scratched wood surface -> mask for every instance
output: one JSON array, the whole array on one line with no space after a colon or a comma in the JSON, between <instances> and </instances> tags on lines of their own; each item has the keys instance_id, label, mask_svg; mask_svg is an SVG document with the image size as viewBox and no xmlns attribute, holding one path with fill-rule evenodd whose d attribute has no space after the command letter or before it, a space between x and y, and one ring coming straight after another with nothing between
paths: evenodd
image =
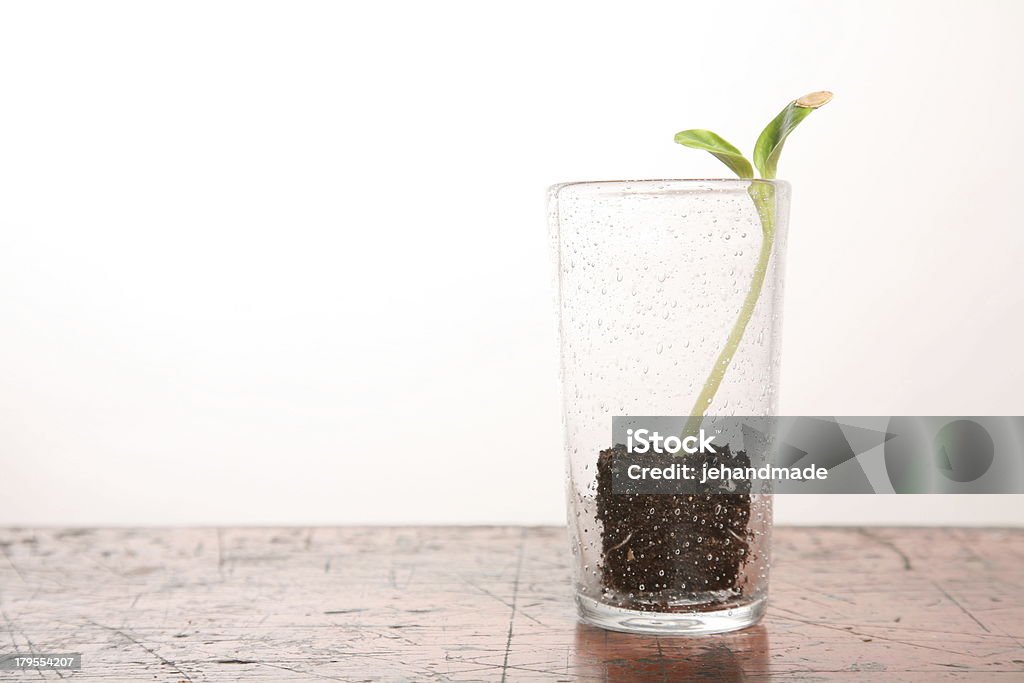
<instances>
[{"instance_id":1,"label":"scratched wood surface","mask_svg":"<svg viewBox=\"0 0 1024 683\"><path fill-rule=\"evenodd\" d=\"M59 674L76 680L203 681L253 680L442 681L922 680L1024 680L1024 529L776 529L770 612L762 624L742 632L702 638L658 638L612 633L577 624L570 596L564 528L420 528L0 530L0 653L83 653L83 670ZM0 672L2 679L58 679L57 672Z\"/></svg>"}]
</instances>

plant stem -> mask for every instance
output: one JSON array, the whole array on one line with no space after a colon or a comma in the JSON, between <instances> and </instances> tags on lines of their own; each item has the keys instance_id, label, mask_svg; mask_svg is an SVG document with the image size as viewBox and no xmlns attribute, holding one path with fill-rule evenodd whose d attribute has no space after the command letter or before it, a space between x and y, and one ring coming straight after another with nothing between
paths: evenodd
<instances>
[{"instance_id":1,"label":"plant stem","mask_svg":"<svg viewBox=\"0 0 1024 683\"><path fill-rule=\"evenodd\" d=\"M762 226L763 237L758 260L754 270L749 288L737 318L723 348L719 354L703 387L691 411L683 432L683 437L697 435L706 412L712 402L744 335L760 297L769 264L774 240L775 226L774 186L769 183L752 181L748 193L753 201Z\"/></svg>"}]
</instances>

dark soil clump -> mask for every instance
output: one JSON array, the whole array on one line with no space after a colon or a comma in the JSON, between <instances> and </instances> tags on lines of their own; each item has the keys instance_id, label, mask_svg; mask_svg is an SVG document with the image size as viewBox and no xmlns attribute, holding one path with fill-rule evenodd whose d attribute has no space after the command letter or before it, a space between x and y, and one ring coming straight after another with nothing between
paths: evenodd
<instances>
[{"instance_id":1,"label":"dark soil clump","mask_svg":"<svg viewBox=\"0 0 1024 683\"><path fill-rule=\"evenodd\" d=\"M748 550L747 530L751 512L749 485L733 494L709 493L680 494L676 493L655 494L613 493L613 462L617 457L627 455L625 446L619 445L599 453L597 474L597 517L602 525L602 584L605 589L634 594L641 600L630 607L641 609L645 597L652 601L647 609L656 610L660 591L712 591L736 589ZM656 467L681 462L678 455L650 454L645 461ZM700 472L708 455L682 456L685 462ZM742 451L732 458L726 445L717 458L731 459L735 466L742 466L746 458Z\"/></svg>"}]
</instances>

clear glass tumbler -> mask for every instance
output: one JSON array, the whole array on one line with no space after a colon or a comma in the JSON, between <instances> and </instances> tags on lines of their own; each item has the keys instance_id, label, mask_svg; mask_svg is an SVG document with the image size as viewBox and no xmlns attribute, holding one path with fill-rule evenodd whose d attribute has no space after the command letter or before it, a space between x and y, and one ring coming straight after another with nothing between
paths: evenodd
<instances>
[{"instance_id":1,"label":"clear glass tumbler","mask_svg":"<svg viewBox=\"0 0 1024 683\"><path fill-rule=\"evenodd\" d=\"M770 495L636 495L620 499L601 483L602 454L611 453L613 416L770 415L775 413L780 343L783 260L790 188L784 181L736 180L657 180L566 183L549 190L549 218L557 256L562 379L567 459L568 514L577 604L584 621L613 630L667 634L708 634L751 626L763 615L767 598L772 514ZM714 391L707 390L717 367L720 371ZM756 282L761 296L751 299Z\"/></svg>"}]
</instances>

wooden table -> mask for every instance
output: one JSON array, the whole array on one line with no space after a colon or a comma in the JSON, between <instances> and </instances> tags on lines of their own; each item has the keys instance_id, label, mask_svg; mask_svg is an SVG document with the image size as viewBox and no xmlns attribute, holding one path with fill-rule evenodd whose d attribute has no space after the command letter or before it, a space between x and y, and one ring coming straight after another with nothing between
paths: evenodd
<instances>
[{"instance_id":1,"label":"wooden table","mask_svg":"<svg viewBox=\"0 0 1024 683\"><path fill-rule=\"evenodd\" d=\"M761 625L735 634L697 638L660 638L613 633L577 624L570 594L564 528L359 528L297 529L0 529L0 653L81 652L84 669L59 675L77 680L210 681L245 680L456 681L905 680L1024 680L1024 529L776 529L770 612ZM58 672L0 672L0 680L58 679Z\"/></svg>"}]
</instances>

